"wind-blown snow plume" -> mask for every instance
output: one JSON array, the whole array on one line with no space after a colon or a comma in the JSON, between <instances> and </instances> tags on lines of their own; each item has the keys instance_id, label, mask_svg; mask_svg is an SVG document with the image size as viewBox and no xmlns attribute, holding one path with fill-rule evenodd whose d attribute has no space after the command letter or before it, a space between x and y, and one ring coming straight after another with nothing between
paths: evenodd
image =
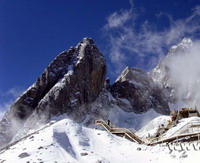
<instances>
[{"instance_id":1,"label":"wind-blown snow plume","mask_svg":"<svg viewBox=\"0 0 200 163\"><path fill-rule=\"evenodd\" d=\"M172 56L168 57L167 64L169 68L170 76L172 81L173 81L177 93L176 95L178 100L185 102L187 102L183 104L189 107L193 107L197 106L200 107L200 63L199 65L200 59L200 42L196 40L196 42L188 44L188 46L183 49L177 50Z\"/></svg>"},{"instance_id":2,"label":"wind-blown snow plume","mask_svg":"<svg viewBox=\"0 0 200 163\"><path fill-rule=\"evenodd\" d=\"M5 113L10 107L13 102L23 91L24 90L18 87L14 87L4 92L0 92L0 120L1 120Z\"/></svg>"},{"instance_id":3,"label":"wind-blown snow plume","mask_svg":"<svg viewBox=\"0 0 200 163\"><path fill-rule=\"evenodd\" d=\"M0 110L0 121L5 113L5 111Z\"/></svg>"},{"instance_id":4,"label":"wind-blown snow plume","mask_svg":"<svg viewBox=\"0 0 200 163\"><path fill-rule=\"evenodd\" d=\"M137 67L142 68L149 70L155 66L163 55L166 54L166 49L175 44L187 36L191 37L199 31L200 27L200 6L198 6L192 10L192 12L190 16L184 19L174 20L172 16L167 14L159 13L158 12L157 19L161 19L163 16L168 18L169 22L169 27L164 29L157 29L155 24L148 20L144 20L143 23L139 23L141 13L135 9L132 1L130 1L131 5L131 9L126 9L114 12L107 18L107 24L103 28L104 33L108 41L108 51L110 59L114 66L114 75L119 73L124 67L128 65L133 64Z\"/></svg>"},{"instance_id":5,"label":"wind-blown snow plume","mask_svg":"<svg viewBox=\"0 0 200 163\"><path fill-rule=\"evenodd\" d=\"M18 96L24 92L24 89L23 89L19 87L14 87L12 88L5 92L7 93L5 93L8 97L9 95L12 99L16 99L18 97L20 97Z\"/></svg>"},{"instance_id":6,"label":"wind-blown snow plume","mask_svg":"<svg viewBox=\"0 0 200 163\"><path fill-rule=\"evenodd\" d=\"M10 107L13 101L11 100L7 101L2 103L1 101L0 106L0 122L5 113Z\"/></svg>"}]
</instances>

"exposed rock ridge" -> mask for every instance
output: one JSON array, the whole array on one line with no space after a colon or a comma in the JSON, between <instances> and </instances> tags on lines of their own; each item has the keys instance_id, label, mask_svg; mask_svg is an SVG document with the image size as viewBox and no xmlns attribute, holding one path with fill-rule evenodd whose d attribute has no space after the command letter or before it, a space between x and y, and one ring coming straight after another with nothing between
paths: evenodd
<instances>
[{"instance_id":1,"label":"exposed rock ridge","mask_svg":"<svg viewBox=\"0 0 200 163\"><path fill-rule=\"evenodd\" d=\"M152 108L157 112L163 114L167 114L169 113L169 109L167 101L166 101L161 89L158 87L148 75L148 74L141 70L136 68L127 67L118 78L115 83L111 86L111 92L113 96L117 99L118 103L119 106L126 111L131 112L138 113L142 113L147 111Z\"/></svg>"}]
</instances>

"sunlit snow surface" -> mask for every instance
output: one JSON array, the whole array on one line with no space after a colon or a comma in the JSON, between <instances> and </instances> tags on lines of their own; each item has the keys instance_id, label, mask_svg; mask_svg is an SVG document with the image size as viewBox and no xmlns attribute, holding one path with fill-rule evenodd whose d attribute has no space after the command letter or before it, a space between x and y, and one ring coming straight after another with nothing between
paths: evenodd
<instances>
[{"instance_id":1,"label":"sunlit snow surface","mask_svg":"<svg viewBox=\"0 0 200 163\"><path fill-rule=\"evenodd\" d=\"M138 114L137 114L130 112L126 112L119 108L120 107L115 106L115 108L110 110L109 115L109 119L110 119L112 124L118 127L129 128L133 128L137 130L138 130L144 126L153 119L161 115L161 114L158 113L153 110L155 109L151 109L144 113Z\"/></svg>"},{"instance_id":2,"label":"sunlit snow surface","mask_svg":"<svg viewBox=\"0 0 200 163\"><path fill-rule=\"evenodd\" d=\"M153 146L140 145L136 143L131 142L124 138L118 137L109 133L105 131L83 127L80 125L68 119L63 119L44 129L39 131L25 139L14 145L10 147L5 151L0 151L0 162L9 163L20 163L47 162L51 163L55 162L59 163L74 162L81 162L85 163L92 162L113 162L117 163L128 162L144 163L149 162L156 162L156 163L173 161L174 162L193 162L199 158L199 151L195 151L192 147L188 145L189 151L185 151L174 150L170 151L168 147L159 145ZM147 132L155 128L161 121L164 122L169 118L166 116L161 116L152 121L143 131L143 132ZM140 130L140 135L142 132Z\"/></svg>"}]
</instances>

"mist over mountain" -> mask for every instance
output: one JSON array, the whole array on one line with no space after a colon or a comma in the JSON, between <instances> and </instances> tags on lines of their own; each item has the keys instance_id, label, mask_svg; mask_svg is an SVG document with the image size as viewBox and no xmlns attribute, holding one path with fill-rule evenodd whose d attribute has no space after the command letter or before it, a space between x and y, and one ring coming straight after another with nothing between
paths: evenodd
<instances>
[{"instance_id":1,"label":"mist over mountain","mask_svg":"<svg viewBox=\"0 0 200 163\"><path fill-rule=\"evenodd\" d=\"M91 38L85 38L74 47L72 47L68 50L61 53L52 61L35 83L31 86L14 102L9 110L5 114L0 123L0 142L1 146L21 138L28 133L31 129L39 127L41 124L45 124L53 118L64 114L74 121L87 126L93 125L96 119L109 119L115 124L123 127L139 129L148 121L161 114L169 115L170 107L174 106L184 102L189 107L198 106L198 99L200 94L198 92L198 84L200 80L198 67L196 67L199 55L198 54L199 47L198 43L194 43L189 39L185 39L177 45L172 47L169 52L151 72L147 73L140 69L128 67L127 66L119 76L114 83L110 83L109 79L106 79L106 60Z\"/></svg>"},{"instance_id":2,"label":"mist over mountain","mask_svg":"<svg viewBox=\"0 0 200 163\"><path fill-rule=\"evenodd\" d=\"M162 59L160 63L149 73L154 82L163 90L165 94L168 98L169 103L173 104L173 109L177 109L183 107L195 107L199 108L200 106L199 100L200 98L199 84L200 80L200 70L199 66L200 56L199 52L200 50L200 43L197 41L193 42L190 38L184 38L180 43L171 47L166 57Z\"/></svg>"}]
</instances>

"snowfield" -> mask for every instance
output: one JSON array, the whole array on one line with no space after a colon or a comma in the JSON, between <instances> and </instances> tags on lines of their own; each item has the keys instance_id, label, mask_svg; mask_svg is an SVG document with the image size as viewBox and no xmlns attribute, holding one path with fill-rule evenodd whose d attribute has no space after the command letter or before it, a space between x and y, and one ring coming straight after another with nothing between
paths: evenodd
<instances>
[{"instance_id":1,"label":"snowfield","mask_svg":"<svg viewBox=\"0 0 200 163\"><path fill-rule=\"evenodd\" d=\"M84 127L66 118L52 124L37 132L31 135L5 150L0 151L0 163L62 163L72 162L74 163L78 162L85 163L91 162L92 163L106 163L110 162L119 163L127 163L131 162L138 163L146 163L151 162L155 163L184 162L186 163L191 162L196 162L199 158L199 153L200 145L198 142L188 143L182 143L183 148L182 150L180 144L172 144L168 145L164 144L160 145L152 146L141 145L130 141L124 138L119 137L102 130ZM147 126L140 130L140 136L145 134L141 132L147 132L152 130L162 121L166 122L167 116L162 116L157 118L150 122Z\"/></svg>"}]
</instances>

